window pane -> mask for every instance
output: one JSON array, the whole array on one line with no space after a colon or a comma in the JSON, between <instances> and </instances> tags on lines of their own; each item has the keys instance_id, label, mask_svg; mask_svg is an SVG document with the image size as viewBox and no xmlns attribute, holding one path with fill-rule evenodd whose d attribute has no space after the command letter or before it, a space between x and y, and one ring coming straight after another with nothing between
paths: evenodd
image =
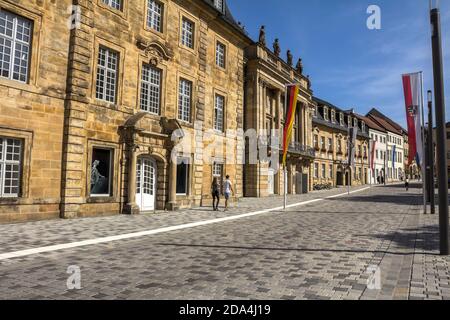
<instances>
[{"instance_id":1,"label":"window pane","mask_svg":"<svg viewBox=\"0 0 450 320\"><path fill-rule=\"evenodd\" d=\"M194 28L194 24L190 21L184 18L182 20L182 32L181 43L186 46L190 48L193 48L193 40Z\"/></svg>"},{"instance_id":2,"label":"window pane","mask_svg":"<svg viewBox=\"0 0 450 320\"><path fill-rule=\"evenodd\" d=\"M0 76L3 77L24 82L28 82L29 64L29 57L32 32L32 21L3 10L0 13Z\"/></svg>"},{"instance_id":3,"label":"window pane","mask_svg":"<svg viewBox=\"0 0 450 320\"><path fill-rule=\"evenodd\" d=\"M113 8L118 10L122 10L122 0L103 0L103 4L104 3Z\"/></svg>"},{"instance_id":4,"label":"window pane","mask_svg":"<svg viewBox=\"0 0 450 320\"><path fill-rule=\"evenodd\" d=\"M225 99L223 96L217 95L216 94L215 105L215 114L214 129L222 132L224 129L224 103Z\"/></svg>"},{"instance_id":5,"label":"window pane","mask_svg":"<svg viewBox=\"0 0 450 320\"><path fill-rule=\"evenodd\" d=\"M187 194L188 184L188 165L184 163L183 164L179 164L177 167L177 173L176 192L178 194Z\"/></svg>"},{"instance_id":6,"label":"window pane","mask_svg":"<svg viewBox=\"0 0 450 320\"><path fill-rule=\"evenodd\" d=\"M179 105L178 116L179 120L187 122L190 122L191 112L191 99L192 87L192 83L186 80L182 79L180 80L179 95Z\"/></svg>"},{"instance_id":7,"label":"window pane","mask_svg":"<svg viewBox=\"0 0 450 320\"><path fill-rule=\"evenodd\" d=\"M117 86L117 78L118 68L119 54L116 52L106 48L100 47L98 57L97 77L96 84L96 99L103 100L108 102L115 103L116 98Z\"/></svg>"},{"instance_id":8,"label":"window pane","mask_svg":"<svg viewBox=\"0 0 450 320\"><path fill-rule=\"evenodd\" d=\"M110 195L111 189L111 157L112 151L103 149L93 149L91 168L91 195Z\"/></svg>"},{"instance_id":9,"label":"window pane","mask_svg":"<svg viewBox=\"0 0 450 320\"><path fill-rule=\"evenodd\" d=\"M216 46L216 63L219 67L224 68L225 68L225 49L226 51L225 45L221 44L223 43L218 42Z\"/></svg>"},{"instance_id":10,"label":"window pane","mask_svg":"<svg viewBox=\"0 0 450 320\"><path fill-rule=\"evenodd\" d=\"M0 196L5 197L18 197L20 190L21 162L22 145L22 141L17 139L5 138L0 138L0 179L1 183L0 188Z\"/></svg>"},{"instance_id":11,"label":"window pane","mask_svg":"<svg viewBox=\"0 0 450 320\"><path fill-rule=\"evenodd\" d=\"M157 1L153 0L148 0L147 24L147 26L159 32L163 31L162 30L162 14L163 8L162 4Z\"/></svg>"},{"instance_id":12,"label":"window pane","mask_svg":"<svg viewBox=\"0 0 450 320\"><path fill-rule=\"evenodd\" d=\"M161 71L148 65L144 65L142 70L141 89L141 110L143 110L155 114L160 114L160 109Z\"/></svg>"}]
</instances>

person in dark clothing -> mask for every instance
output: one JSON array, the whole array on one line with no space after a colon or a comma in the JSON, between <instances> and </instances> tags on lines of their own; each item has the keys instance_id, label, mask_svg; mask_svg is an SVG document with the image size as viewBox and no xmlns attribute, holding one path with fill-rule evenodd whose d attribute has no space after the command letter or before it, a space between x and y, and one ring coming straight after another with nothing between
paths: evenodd
<instances>
[{"instance_id":1,"label":"person in dark clothing","mask_svg":"<svg viewBox=\"0 0 450 320\"><path fill-rule=\"evenodd\" d=\"M213 211L219 211L220 195L220 185L217 178L215 177L213 180L211 188L211 190L213 198Z\"/></svg>"},{"instance_id":2,"label":"person in dark clothing","mask_svg":"<svg viewBox=\"0 0 450 320\"><path fill-rule=\"evenodd\" d=\"M409 191L409 180L406 176L405 183L406 192L407 191Z\"/></svg>"}]
</instances>

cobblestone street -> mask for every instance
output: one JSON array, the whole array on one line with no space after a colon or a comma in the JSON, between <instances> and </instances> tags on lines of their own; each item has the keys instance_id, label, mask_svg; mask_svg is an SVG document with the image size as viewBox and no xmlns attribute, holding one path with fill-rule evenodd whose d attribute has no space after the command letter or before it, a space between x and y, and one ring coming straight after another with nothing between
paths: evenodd
<instances>
[{"instance_id":1,"label":"cobblestone street","mask_svg":"<svg viewBox=\"0 0 450 320\"><path fill-rule=\"evenodd\" d=\"M421 216L421 189L413 188L407 194L401 185L366 189L353 187L351 196L343 195L346 189L316 192L306 195L289 197L289 204L308 203L291 207L285 212L278 210L267 212L260 211L281 206L283 198L245 199L228 212L214 212L204 208L171 213L162 213L137 216L120 216L74 220L58 220L0 226L0 299L290 299L450 299L449 266L450 259L438 256L438 216ZM187 227L172 231L36 254L27 254L11 259L1 255L23 250L144 231L233 216L237 218L198 226ZM66 284L68 278L67 267L74 265L81 267L81 290L68 290ZM382 288L367 286L371 270L379 267ZM238 215L253 212L258 214L242 217Z\"/></svg>"}]
</instances>

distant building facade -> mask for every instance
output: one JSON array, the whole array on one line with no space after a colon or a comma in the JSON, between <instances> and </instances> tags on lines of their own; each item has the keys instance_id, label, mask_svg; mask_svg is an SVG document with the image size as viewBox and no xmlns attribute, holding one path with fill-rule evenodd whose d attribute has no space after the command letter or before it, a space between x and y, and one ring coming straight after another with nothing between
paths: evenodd
<instances>
[{"instance_id":1,"label":"distant building facade","mask_svg":"<svg viewBox=\"0 0 450 320\"><path fill-rule=\"evenodd\" d=\"M311 139L313 102L309 79L302 74L299 66L295 68L289 63L280 58L279 53L269 50L264 42L262 40L246 48L245 103L244 130L255 130L259 138L265 140L269 145L274 135L279 137L278 143L274 146L270 146L266 152L277 159L276 162L281 164L283 131L285 120L285 84L297 83L300 87L292 139L290 143L287 161L287 194L299 194L309 192L312 188L312 163L315 156ZM244 194L248 197L261 197L284 194L285 179L283 169L270 161L258 158L254 164L249 153L252 147L247 144L244 177ZM277 42L274 51L278 51ZM293 57L288 57L290 61Z\"/></svg>"},{"instance_id":2,"label":"distant building facade","mask_svg":"<svg viewBox=\"0 0 450 320\"><path fill-rule=\"evenodd\" d=\"M354 112L350 111L345 111L325 101L315 97L316 109L313 116L313 130L312 134L313 144L316 151L316 156L313 169L313 177L314 185L328 184L334 187L348 185L364 185L369 183L369 137L368 128L363 120L360 120ZM358 131L355 156L355 168L347 169L348 157L348 134L349 128L358 128Z\"/></svg>"},{"instance_id":3,"label":"distant building facade","mask_svg":"<svg viewBox=\"0 0 450 320\"><path fill-rule=\"evenodd\" d=\"M405 151L404 129L392 120L374 108L366 116L387 131L386 140L386 159L385 157L386 167L385 175L386 177L386 182L396 182L404 180L405 176L405 163L404 159Z\"/></svg>"}]
</instances>

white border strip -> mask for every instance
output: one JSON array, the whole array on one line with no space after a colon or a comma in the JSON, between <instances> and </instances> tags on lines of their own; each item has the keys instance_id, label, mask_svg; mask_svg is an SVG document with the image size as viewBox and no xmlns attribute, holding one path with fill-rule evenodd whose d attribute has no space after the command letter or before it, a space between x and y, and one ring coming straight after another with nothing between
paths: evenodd
<instances>
[{"instance_id":1,"label":"white border strip","mask_svg":"<svg viewBox=\"0 0 450 320\"><path fill-rule=\"evenodd\" d=\"M36 248L1 254L0 255L0 261L33 255L49 252L57 251L99 244L123 240L137 238L175 231L192 228L241 219L276 211L282 211L284 207L280 207L272 208L245 214L192 223L162 228L158 229L139 232L120 235L100 238L82 241ZM310 204L325 200L346 196L348 192L331 196L288 205L287 208L292 208ZM350 194L362 192L371 188L367 187L352 192Z\"/></svg>"}]
</instances>

